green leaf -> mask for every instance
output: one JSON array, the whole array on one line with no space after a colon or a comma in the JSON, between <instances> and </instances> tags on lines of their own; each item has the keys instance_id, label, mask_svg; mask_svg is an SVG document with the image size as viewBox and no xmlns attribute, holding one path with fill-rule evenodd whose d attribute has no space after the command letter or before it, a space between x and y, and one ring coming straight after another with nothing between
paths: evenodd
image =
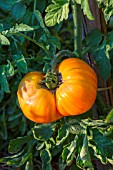
<instances>
[{"instance_id":1,"label":"green leaf","mask_svg":"<svg viewBox=\"0 0 113 170\"><path fill-rule=\"evenodd\" d=\"M27 149L22 149L22 151L21 151L17 154L7 157L4 158L0 161L4 162L3 161L7 163L7 165L12 166L19 167L23 165L23 163L24 165L27 160L33 161L31 160L32 156L31 149L32 149L32 145L30 145L25 148Z\"/></svg>"},{"instance_id":2,"label":"green leaf","mask_svg":"<svg viewBox=\"0 0 113 170\"><path fill-rule=\"evenodd\" d=\"M7 165L12 166L20 167L21 166L29 159L30 155L29 151L28 153L27 151L25 154L20 157L15 158L8 161L7 164Z\"/></svg>"},{"instance_id":3,"label":"green leaf","mask_svg":"<svg viewBox=\"0 0 113 170\"><path fill-rule=\"evenodd\" d=\"M27 162L26 161L25 170L33 170L33 164L32 157L32 153L30 153L30 156Z\"/></svg>"},{"instance_id":4,"label":"green leaf","mask_svg":"<svg viewBox=\"0 0 113 170\"><path fill-rule=\"evenodd\" d=\"M5 65L1 65L3 66L0 66L0 83L3 90L7 93L11 92L10 91L9 89L9 85L6 77Z\"/></svg>"},{"instance_id":5,"label":"green leaf","mask_svg":"<svg viewBox=\"0 0 113 170\"><path fill-rule=\"evenodd\" d=\"M75 0L76 3L80 4L82 9L83 9L84 14L86 15L89 20L94 20L94 18L90 10L89 4L88 0Z\"/></svg>"},{"instance_id":6,"label":"green leaf","mask_svg":"<svg viewBox=\"0 0 113 170\"><path fill-rule=\"evenodd\" d=\"M5 157L1 159L0 158L0 162L1 162L4 163L2 162L7 163L7 165L12 166L19 167L23 165L23 163L24 165L27 160L32 158L32 155L31 150L33 146L33 143L29 143L29 145L25 148L27 149L23 149L18 153L13 155L7 156L9 157ZM27 141L30 142L32 141Z\"/></svg>"},{"instance_id":7,"label":"green leaf","mask_svg":"<svg viewBox=\"0 0 113 170\"><path fill-rule=\"evenodd\" d=\"M42 143L38 143L36 147L36 148L38 151L42 149L44 146L44 142L40 142Z\"/></svg>"},{"instance_id":8,"label":"green leaf","mask_svg":"<svg viewBox=\"0 0 113 170\"><path fill-rule=\"evenodd\" d=\"M41 26L39 27L45 28L45 27L41 13L37 10L35 10L34 15L34 16L38 22L38 24Z\"/></svg>"},{"instance_id":9,"label":"green leaf","mask_svg":"<svg viewBox=\"0 0 113 170\"><path fill-rule=\"evenodd\" d=\"M30 136L25 136L23 137L19 137L10 141L8 150L9 150L10 153L16 153L21 150L24 144L29 143L31 143L29 142L33 140L34 139Z\"/></svg>"},{"instance_id":10,"label":"green leaf","mask_svg":"<svg viewBox=\"0 0 113 170\"><path fill-rule=\"evenodd\" d=\"M40 155L42 162L42 170L52 170L51 159L52 159L50 151L46 149L45 149L41 151Z\"/></svg>"},{"instance_id":11,"label":"green leaf","mask_svg":"<svg viewBox=\"0 0 113 170\"><path fill-rule=\"evenodd\" d=\"M104 14L104 16L106 23L108 22L110 18L113 14L113 9L112 11L113 7L113 1L111 0L103 0L105 1L101 0L97 0L97 1L99 8L101 8Z\"/></svg>"},{"instance_id":12,"label":"green leaf","mask_svg":"<svg viewBox=\"0 0 113 170\"><path fill-rule=\"evenodd\" d=\"M80 125L70 125L70 128L69 129L70 133L74 134L78 134L81 133L82 129Z\"/></svg>"},{"instance_id":13,"label":"green leaf","mask_svg":"<svg viewBox=\"0 0 113 170\"><path fill-rule=\"evenodd\" d=\"M110 62L109 53L107 51L106 46L106 42L104 41L100 46L99 44L98 48L93 50L92 54L98 66L100 73L104 79L105 80L107 80L110 74L111 70L111 66Z\"/></svg>"},{"instance_id":14,"label":"green leaf","mask_svg":"<svg viewBox=\"0 0 113 170\"><path fill-rule=\"evenodd\" d=\"M64 147L62 154L62 158L66 163L68 166L71 165L73 160L75 156L77 143L78 137L79 136L75 136L74 140L70 143L65 146Z\"/></svg>"},{"instance_id":15,"label":"green leaf","mask_svg":"<svg viewBox=\"0 0 113 170\"><path fill-rule=\"evenodd\" d=\"M113 31L112 31L110 32L109 32L107 37L106 38L107 43L106 41L107 45L109 45L111 51L112 48L113 50Z\"/></svg>"},{"instance_id":16,"label":"green leaf","mask_svg":"<svg viewBox=\"0 0 113 170\"><path fill-rule=\"evenodd\" d=\"M18 55L14 55L14 59L16 60L16 64L19 71L23 73L27 73L28 72L27 65L27 64L23 55L17 54Z\"/></svg>"},{"instance_id":17,"label":"green leaf","mask_svg":"<svg viewBox=\"0 0 113 170\"><path fill-rule=\"evenodd\" d=\"M14 5L13 6L11 12L12 15L15 20L17 20L23 17L26 12L26 6L27 5L23 4L23 2L19 1L21 2L18 2Z\"/></svg>"},{"instance_id":18,"label":"green leaf","mask_svg":"<svg viewBox=\"0 0 113 170\"><path fill-rule=\"evenodd\" d=\"M38 28L38 26L31 27L25 24L21 23L22 24L17 24L9 29L9 30L2 31L2 32L1 36L3 33L4 38L6 36L10 36L15 35L22 36L17 33L22 32L27 32L32 31ZM3 39L4 40L3 43L6 41ZM24 34L24 36L25 36L25 35ZM6 45L7 45L7 44L6 43Z\"/></svg>"},{"instance_id":19,"label":"green leaf","mask_svg":"<svg viewBox=\"0 0 113 170\"><path fill-rule=\"evenodd\" d=\"M24 17L23 18L23 23L28 25L31 26L37 26L37 28L41 27L45 29L46 29L44 24L42 15L41 14L38 10L33 11L35 12L27 11Z\"/></svg>"},{"instance_id":20,"label":"green leaf","mask_svg":"<svg viewBox=\"0 0 113 170\"><path fill-rule=\"evenodd\" d=\"M61 153L62 151L62 145L57 145L59 146L54 145L51 149L52 158L53 157L54 157Z\"/></svg>"},{"instance_id":21,"label":"green leaf","mask_svg":"<svg viewBox=\"0 0 113 170\"><path fill-rule=\"evenodd\" d=\"M92 138L91 142L90 140L90 145L88 146L91 146L94 151L94 155L102 161L102 163L108 163L108 159L111 159L113 155L113 140L111 138L107 138L104 133L103 134L100 130L99 132L99 129L93 128L95 129L91 129L90 131Z\"/></svg>"},{"instance_id":22,"label":"green leaf","mask_svg":"<svg viewBox=\"0 0 113 170\"><path fill-rule=\"evenodd\" d=\"M113 165L113 157L112 159L108 158L107 157L108 162L112 165ZM110 170L112 170L111 168Z\"/></svg>"},{"instance_id":23,"label":"green leaf","mask_svg":"<svg viewBox=\"0 0 113 170\"><path fill-rule=\"evenodd\" d=\"M49 40L50 43L54 44L54 46L56 46L60 51L61 47L61 44L59 39L55 36L51 36L51 38Z\"/></svg>"},{"instance_id":24,"label":"green leaf","mask_svg":"<svg viewBox=\"0 0 113 170\"><path fill-rule=\"evenodd\" d=\"M31 26L35 26L36 24L34 21L34 13L30 11L27 11L23 18L23 23L28 25Z\"/></svg>"},{"instance_id":25,"label":"green leaf","mask_svg":"<svg viewBox=\"0 0 113 170\"><path fill-rule=\"evenodd\" d=\"M76 161L78 167L85 169L85 168L89 168L90 170L94 170L91 160L91 156L88 148L88 139L87 134L84 134L83 143L80 151ZM79 139L80 141L80 138Z\"/></svg>"},{"instance_id":26,"label":"green leaf","mask_svg":"<svg viewBox=\"0 0 113 170\"><path fill-rule=\"evenodd\" d=\"M60 1L52 1L56 4L52 4L47 7L46 11L47 13L45 17L45 22L47 26L53 26L58 23L58 24L63 21L64 18L66 20L68 18L69 8L69 1L67 0L66 1L62 0Z\"/></svg>"},{"instance_id":27,"label":"green leaf","mask_svg":"<svg viewBox=\"0 0 113 170\"><path fill-rule=\"evenodd\" d=\"M43 125L34 126L36 127L32 128L33 134L35 139L48 140L52 135L54 131L55 125L56 124L41 124Z\"/></svg>"},{"instance_id":28,"label":"green leaf","mask_svg":"<svg viewBox=\"0 0 113 170\"><path fill-rule=\"evenodd\" d=\"M14 155L12 155L5 157L1 158L0 161L1 163L5 163L13 159L15 159L20 156L24 153L24 150L23 150L18 153Z\"/></svg>"},{"instance_id":29,"label":"green leaf","mask_svg":"<svg viewBox=\"0 0 113 170\"><path fill-rule=\"evenodd\" d=\"M11 33L24 32L33 31L34 29L34 28L22 23L18 25L19 24L17 24L8 31Z\"/></svg>"},{"instance_id":30,"label":"green leaf","mask_svg":"<svg viewBox=\"0 0 113 170\"><path fill-rule=\"evenodd\" d=\"M0 43L3 45L10 45L10 43L8 39L3 35L0 33Z\"/></svg>"},{"instance_id":31,"label":"green leaf","mask_svg":"<svg viewBox=\"0 0 113 170\"><path fill-rule=\"evenodd\" d=\"M48 31L44 24L42 15L41 15L40 11L36 10L33 12L28 11L25 15L23 19L23 23L28 24L26 25L34 26L32 27L36 28L34 27L39 28L42 27L40 28L44 29L45 32L48 33Z\"/></svg>"},{"instance_id":32,"label":"green leaf","mask_svg":"<svg viewBox=\"0 0 113 170\"><path fill-rule=\"evenodd\" d=\"M37 0L37 9L42 13L44 10L46 5L46 1L44 0L39 1L41 0Z\"/></svg>"},{"instance_id":33,"label":"green leaf","mask_svg":"<svg viewBox=\"0 0 113 170\"><path fill-rule=\"evenodd\" d=\"M5 11L10 11L12 7L17 1L18 0L7 0L3 1L5 0L0 0L0 9L1 9Z\"/></svg>"},{"instance_id":34,"label":"green leaf","mask_svg":"<svg viewBox=\"0 0 113 170\"><path fill-rule=\"evenodd\" d=\"M89 126L95 127L99 126L99 127L107 125L106 124L105 120L93 120L89 118L86 119L82 119L81 121L81 125L83 126L87 126L91 127Z\"/></svg>"},{"instance_id":35,"label":"green leaf","mask_svg":"<svg viewBox=\"0 0 113 170\"><path fill-rule=\"evenodd\" d=\"M24 150L24 149L17 154L6 157L0 159L0 162L5 163L7 163L7 165L12 166L19 167L23 165L27 160L31 158L31 154L29 148L26 150Z\"/></svg>"},{"instance_id":36,"label":"green leaf","mask_svg":"<svg viewBox=\"0 0 113 170\"><path fill-rule=\"evenodd\" d=\"M55 144L55 139L54 141L53 137L49 138L50 139L46 142L45 140L45 143L46 149L50 149L51 151L55 149L55 146L58 148ZM52 151L51 154L55 154L55 152L53 153Z\"/></svg>"},{"instance_id":37,"label":"green leaf","mask_svg":"<svg viewBox=\"0 0 113 170\"><path fill-rule=\"evenodd\" d=\"M111 18L110 19L108 27L109 29L113 30L113 15L109 17Z\"/></svg>"},{"instance_id":38,"label":"green leaf","mask_svg":"<svg viewBox=\"0 0 113 170\"><path fill-rule=\"evenodd\" d=\"M65 140L68 136L69 134L69 130L68 125L64 124L58 131L58 136L56 138L56 145L60 145L61 143L65 141Z\"/></svg>"},{"instance_id":39,"label":"green leaf","mask_svg":"<svg viewBox=\"0 0 113 170\"><path fill-rule=\"evenodd\" d=\"M113 123L113 109L111 109L111 110L108 114L106 118L106 122L109 123L111 123L109 122Z\"/></svg>"},{"instance_id":40,"label":"green leaf","mask_svg":"<svg viewBox=\"0 0 113 170\"><path fill-rule=\"evenodd\" d=\"M83 0L75 0L76 3L81 4L81 1Z\"/></svg>"},{"instance_id":41,"label":"green leaf","mask_svg":"<svg viewBox=\"0 0 113 170\"><path fill-rule=\"evenodd\" d=\"M55 4L61 5L60 6L64 5L64 4L69 2L69 0L53 0L51 1Z\"/></svg>"},{"instance_id":42,"label":"green leaf","mask_svg":"<svg viewBox=\"0 0 113 170\"><path fill-rule=\"evenodd\" d=\"M8 59L7 61L8 63L5 68L6 71L6 75L7 77L15 75L14 74L14 69L10 61Z\"/></svg>"},{"instance_id":43,"label":"green leaf","mask_svg":"<svg viewBox=\"0 0 113 170\"><path fill-rule=\"evenodd\" d=\"M99 44L101 42L103 34L97 29L93 29L90 33L87 34L86 38L84 38L83 43L85 46L86 47L90 47L90 48L94 47L94 46Z\"/></svg>"}]
</instances>

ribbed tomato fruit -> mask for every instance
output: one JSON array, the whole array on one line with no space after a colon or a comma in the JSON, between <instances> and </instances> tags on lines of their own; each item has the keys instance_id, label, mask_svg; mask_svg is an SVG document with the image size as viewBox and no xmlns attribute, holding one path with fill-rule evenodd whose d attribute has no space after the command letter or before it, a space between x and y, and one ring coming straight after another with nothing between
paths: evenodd
<instances>
[{"instance_id":1,"label":"ribbed tomato fruit","mask_svg":"<svg viewBox=\"0 0 113 170\"><path fill-rule=\"evenodd\" d=\"M44 75L39 72L31 72L26 75L22 80L19 85L17 94L20 107L27 118L35 122L42 123L49 123L57 120L63 117L64 116L74 115L78 115L84 113L90 109L94 103L96 98L97 90L97 78L95 73L91 67L88 64L81 60L76 58L70 58L62 61L60 65L57 68L56 73L52 73Z\"/></svg>"},{"instance_id":2,"label":"ribbed tomato fruit","mask_svg":"<svg viewBox=\"0 0 113 170\"><path fill-rule=\"evenodd\" d=\"M63 116L76 115L81 114L87 111L91 108L95 101L97 92L97 78L95 73L91 67L88 64L81 60L76 58L71 58L64 60L60 65L58 69L58 70L62 75L62 79L63 83L60 86L56 91L56 104L57 108L59 111Z\"/></svg>"}]
</instances>

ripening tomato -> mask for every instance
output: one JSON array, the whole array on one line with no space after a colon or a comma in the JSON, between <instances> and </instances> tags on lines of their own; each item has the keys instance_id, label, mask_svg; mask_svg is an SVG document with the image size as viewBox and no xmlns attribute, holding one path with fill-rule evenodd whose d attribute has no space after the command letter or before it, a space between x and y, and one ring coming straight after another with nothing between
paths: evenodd
<instances>
[{"instance_id":1,"label":"ripening tomato","mask_svg":"<svg viewBox=\"0 0 113 170\"><path fill-rule=\"evenodd\" d=\"M42 123L49 123L57 120L64 116L77 115L84 113L90 109L94 103L96 98L97 90L97 78L95 73L91 67L86 63L82 60L75 58L70 58L62 61L60 65L57 68L56 73L48 73L45 75L39 72L31 72L26 75L22 80L19 85L17 94L20 107L27 118L35 122Z\"/></svg>"},{"instance_id":2,"label":"ripening tomato","mask_svg":"<svg viewBox=\"0 0 113 170\"><path fill-rule=\"evenodd\" d=\"M65 116L74 115L78 115L83 113L87 111L91 108L95 101L97 92L97 77L95 73L91 67L85 62L82 60L75 58L71 58L64 60L60 65L58 69L58 70L62 75L62 79L63 83L60 86L56 91L56 104L57 108L62 115Z\"/></svg>"},{"instance_id":3,"label":"ripening tomato","mask_svg":"<svg viewBox=\"0 0 113 170\"><path fill-rule=\"evenodd\" d=\"M17 94L18 96L18 100L21 108L25 116L29 119L35 122L42 123L46 123L56 121L56 120L61 118L62 117L58 112L57 108L56 107L55 98L54 94L50 91L46 89L41 87L41 82L44 77L44 75L39 72L30 72L24 77L20 83Z\"/></svg>"}]
</instances>

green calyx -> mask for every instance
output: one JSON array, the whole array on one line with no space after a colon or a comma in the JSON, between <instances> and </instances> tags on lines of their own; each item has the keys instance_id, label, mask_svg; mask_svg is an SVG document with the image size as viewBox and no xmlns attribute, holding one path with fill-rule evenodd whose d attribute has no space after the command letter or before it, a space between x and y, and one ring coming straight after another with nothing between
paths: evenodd
<instances>
[{"instance_id":1,"label":"green calyx","mask_svg":"<svg viewBox=\"0 0 113 170\"><path fill-rule=\"evenodd\" d=\"M45 83L48 89L52 89L51 90L56 88L58 84L58 77L56 73L51 72L47 72L46 75Z\"/></svg>"}]
</instances>

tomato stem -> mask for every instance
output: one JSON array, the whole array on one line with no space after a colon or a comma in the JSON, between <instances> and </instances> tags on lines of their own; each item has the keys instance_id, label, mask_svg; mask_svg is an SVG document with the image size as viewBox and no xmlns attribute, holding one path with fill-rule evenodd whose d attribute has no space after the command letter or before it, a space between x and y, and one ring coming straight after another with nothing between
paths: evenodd
<instances>
[{"instance_id":1,"label":"tomato stem","mask_svg":"<svg viewBox=\"0 0 113 170\"><path fill-rule=\"evenodd\" d=\"M74 57L78 57L78 54L76 53L74 53L68 50L63 50L61 51L60 51L55 55L51 64L51 71L54 72L56 68L58 62L61 58L66 57L73 58Z\"/></svg>"},{"instance_id":2,"label":"tomato stem","mask_svg":"<svg viewBox=\"0 0 113 170\"><path fill-rule=\"evenodd\" d=\"M82 44L82 17L81 6L74 1L72 3L73 16L74 28L74 52L77 52L79 54L79 58L81 58Z\"/></svg>"},{"instance_id":3,"label":"tomato stem","mask_svg":"<svg viewBox=\"0 0 113 170\"><path fill-rule=\"evenodd\" d=\"M47 88L53 90L51 89L55 89L57 87L58 83L58 75L56 73L48 72L46 74L46 78L45 83Z\"/></svg>"},{"instance_id":4,"label":"tomato stem","mask_svg":"<svg viewBox=\"0 0 113 170\"><path fill-rule=\"evenodd\" d=\"M34 13L36 9L36 1L38 0L34 0Z\"/></svg>"}]
</instances>

